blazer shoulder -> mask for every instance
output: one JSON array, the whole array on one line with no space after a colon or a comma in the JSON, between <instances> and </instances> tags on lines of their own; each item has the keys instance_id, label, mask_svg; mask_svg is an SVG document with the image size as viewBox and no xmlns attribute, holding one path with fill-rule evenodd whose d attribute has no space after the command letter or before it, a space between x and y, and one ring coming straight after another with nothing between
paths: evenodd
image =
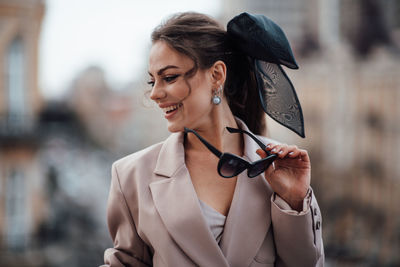
<instances>
[{"instance_id":1,"label":"blazer shoulder","mask_svg":"<svg viewBox=\"0 0 400 267\"><path fill-rule=\"evenodd\" d=\"M118 173L128 173L135 169L141 169L142 166L148 169L151 168L152 164L155 166L160 150L162 146L165 141L163 141L152 145L143 149L128 155L124 157L119 159L112 164L112 169L116 169Z\"/></svg>"}]
</instances>

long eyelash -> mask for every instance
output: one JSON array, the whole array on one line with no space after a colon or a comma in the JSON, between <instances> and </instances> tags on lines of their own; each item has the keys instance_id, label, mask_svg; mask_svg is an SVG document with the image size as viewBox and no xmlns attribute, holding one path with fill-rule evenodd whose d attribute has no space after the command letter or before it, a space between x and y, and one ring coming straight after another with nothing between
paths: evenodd
<instances>
[{"instance_id":1,"label":"long eyelash","mask_svg":"<svg viewBox=\"0 0 400 267\"><path fill-rule=\"evenodd\" d=\"M163 78L166 82L170 82L174 80L181 75L177 74L177 75L167 76Z\"/></svg>"},{"instance_id":2,"label":"long eyelash","mask_svg":"<svg viewBox=\"0 0 400 267\"><path fill-rule=\"evenodd\" d=\"M167 76L163 78L166 82L171 82L173 81L180 76L180 74L176 74L178 75ZM153 87L155 83L155 81L149 81L146 83Z\"/></svg>"}]
</instances>

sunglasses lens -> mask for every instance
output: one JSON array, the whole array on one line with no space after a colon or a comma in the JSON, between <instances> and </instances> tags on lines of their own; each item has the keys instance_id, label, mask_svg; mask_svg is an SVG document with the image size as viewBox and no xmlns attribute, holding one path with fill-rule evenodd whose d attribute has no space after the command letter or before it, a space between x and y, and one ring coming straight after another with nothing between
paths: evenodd
<instances>
[{"instance_id":1,"label":"sunglasses lens","mask_svg":"<svg viewBox=\"0 0 400 267\"><path fill-rule=\"evenodd\" d=\"M220 172L222 176L227 177L232 177L236 175L242 171L246 168L244 163L239 160L235 158L226 158L222 163L220 167Z\"/></svg>"},{"instance_id":2,"label":"sunglasses lens","mask_svg":"<svg viewBox=\"0 0 400 267\"><path fill-rule=\"evenodd\" d=\"M258 162L252 166L253 167L248 170L248 176L250 177L254 177L258 175L267 169L272 162L274 161L275 157L268 157L263 160Z\"/></svg>"}]
</instances>

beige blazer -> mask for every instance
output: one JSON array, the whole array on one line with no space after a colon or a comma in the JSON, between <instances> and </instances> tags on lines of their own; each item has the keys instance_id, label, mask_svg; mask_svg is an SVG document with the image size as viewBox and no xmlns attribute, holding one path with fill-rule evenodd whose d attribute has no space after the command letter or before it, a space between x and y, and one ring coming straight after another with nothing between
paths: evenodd
<instances>
[{"instance_id":1,"label":"beige blazer","mask_svg":"<svg viewBox=\"0 0 400 267\"><path fill-rule=\"evenodd\" d=\"M207 267L282 266L323 266L324 259L321 232L321 215L315 196L311 195L311 203L304 215L294 215L279 208L273 200L273 193L263 175L249 180L245 171L239 175L230 209L227 217L222 239L219 246L212 235L202 214L201 207L184 161L183 133L173 133L165 141L130 155L114 163L112 169L112 179L108 205L108 220L109 230L115 247L107 249L104 256L106 266L168 266L175 267L202 266ZM259 156L255 152L258 147L256 143L244 134L245 157L251 161L259 160ZM248 130L244 122L238 121L240 127ZM259 137L266 143L271 141L264 137Z\"/></svg>"}]
</instances>

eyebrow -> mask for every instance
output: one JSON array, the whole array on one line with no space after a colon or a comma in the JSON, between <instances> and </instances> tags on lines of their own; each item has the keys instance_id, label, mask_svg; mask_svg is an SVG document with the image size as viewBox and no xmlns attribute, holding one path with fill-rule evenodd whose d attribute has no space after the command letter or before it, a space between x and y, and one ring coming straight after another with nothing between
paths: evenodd
<instances>
[{"instance_id":1,"label":"eyebrow","mask_svg":"<svg viewBox=\"0 0 400 267\"><path fill-rule=\"evenodd\" d=\"M162 73L166 70L171 68L178 69L179 67L172 65L168 65L160 69L157 73L157 75L162 75ZM149 70L148 72L150 76L153 76Z\"/></svg>"}]
</instances>

